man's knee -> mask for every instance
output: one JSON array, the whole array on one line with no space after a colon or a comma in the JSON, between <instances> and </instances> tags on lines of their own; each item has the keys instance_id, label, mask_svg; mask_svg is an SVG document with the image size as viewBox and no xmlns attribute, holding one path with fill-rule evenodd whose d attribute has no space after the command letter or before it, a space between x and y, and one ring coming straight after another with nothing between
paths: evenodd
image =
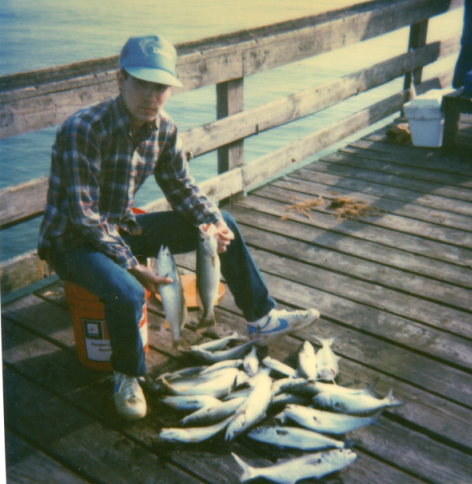
<instances>
[{"instance_id":1,"label":"man's knee","mask_svg":"<svg viewBox=\"0 0 472 484\"><path fill-rule=\"evenodd\" d=\"M143 286L135 279L131 276L133 278L115 284L111 287L108 296L107 294L108 303L116 307L125 307L129 308L131 307L138 311L143 307L145 300L145 292Z\"/></svg>"}]
</instances>

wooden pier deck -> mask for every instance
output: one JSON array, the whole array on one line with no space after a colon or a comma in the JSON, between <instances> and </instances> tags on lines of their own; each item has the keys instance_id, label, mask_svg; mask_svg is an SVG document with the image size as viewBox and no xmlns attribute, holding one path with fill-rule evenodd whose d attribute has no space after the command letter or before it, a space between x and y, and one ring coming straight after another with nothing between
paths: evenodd
<instances>
[{"instance_id":1,"label":"wooden pier deck","mask_svg":"<svg viewBox=\"0 0 472 484\"><path fill-rule=\"evenodd\" d=\"M437 149L415 148L409 143L391 144L382 129L259 189L227 208L236 218L273 295L283 307L318 307L322 316L316 326L272 344L269 349L270 355L289 362L305 338L317 344L313 336L336 337L333 349L341 358L339 383L364 385L379 377L376 390L383 396L393 384L395 394L406 405L383 412L378 424L352 432L359 458L352 466L320 482L362 484L472 483L472 165L469 151L447 156ZM240 439L229 445L219 436L201 445L161 445L156 438L160 428L177 417L148 392L149 416L135 424L120 422L113 409L111 374L84 369L76 356L70 317L60 281L2 304L5 417L8 483L80 484L161 483L210 484L237 483L241 471L230 454L231 450L260 467L283 453ZM171 355L171 335L163 326L162 309L150 307L150 346L147 362L153 375L190 364ZM380 210L358 220L339 220L328 206L339 195L366 202ZM228 292L216 311L221 335L238 329L244 334L245 324ZM311 201L320 196L324 202L306 214L287 209L298 201ZM467 117L461 129L462 141L472 148L472 125ZM194 270L194 254L177 258L185 271ZM188 328L185 334L192 344L202 338Z\"/></svg>"}]
</instances>

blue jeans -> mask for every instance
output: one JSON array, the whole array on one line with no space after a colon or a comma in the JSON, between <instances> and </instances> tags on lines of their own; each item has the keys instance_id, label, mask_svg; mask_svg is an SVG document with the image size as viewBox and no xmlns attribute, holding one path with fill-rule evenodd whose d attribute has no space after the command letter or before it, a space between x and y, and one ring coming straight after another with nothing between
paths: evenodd
<instances>
[{"instance_id":1,"label":"blue jeans","mask_svg":"<svg viewBox=\"0 0 472 484\"><path fill-rule=\"evenodd\" d=\"M52 264L58 276L62 279L79 285L98 297L104 305L105 318L112 351L111 364L114 370L131 376L140 376L146 374L146 369L143 346L139 330L139 324L145 299L143 287L128 271L115 263L110 257L88 245L83 245L66 252L52 250ZM226 253L220 254L221 271L236 302L246 320L250 322L263 317L277 304L269 295L266 284L247 247L236 223L232 216L226 212L222 212L225 222L236 237L228 247ZM128 243L134 255L139 258L156 257L161 245L168 246L173 254L189 252L197 248L199 236L198 228L189 224L175 212L160 212L135 216L144 233L138 237L123 233L124 240Z\"/></svg>"}]
</instances>

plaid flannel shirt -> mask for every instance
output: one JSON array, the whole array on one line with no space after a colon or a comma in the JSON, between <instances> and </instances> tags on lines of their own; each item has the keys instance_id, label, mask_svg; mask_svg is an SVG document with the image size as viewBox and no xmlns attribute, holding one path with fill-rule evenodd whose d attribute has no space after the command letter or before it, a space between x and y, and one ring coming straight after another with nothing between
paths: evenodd
<instances>
[{"instance_id":1,"label":"plaid flannel shirt","mask_svg":"<svg viewBox=\"0 0 472 484\"><path fill-rule=\"evenodd\" d=\"M47 202L39 236L38 251L39 257L46 260L49 248L66 251L79 245L88 244L110 256L121 266L128 269L134 267L138 262L120 235L120 229L134 235L139 235L141 230L132 211L134 196L151 172L173 208L195 225L217 221L222 218L218 208L201 193L189 174L186 157L183 151L175 123L165 113L161 113L153 125L144 125L138 134L133 138L130 133L130 121L122 98L120 94L117 98L77 112L59 128L53 148Z\"/></svg>"}]
</instances>

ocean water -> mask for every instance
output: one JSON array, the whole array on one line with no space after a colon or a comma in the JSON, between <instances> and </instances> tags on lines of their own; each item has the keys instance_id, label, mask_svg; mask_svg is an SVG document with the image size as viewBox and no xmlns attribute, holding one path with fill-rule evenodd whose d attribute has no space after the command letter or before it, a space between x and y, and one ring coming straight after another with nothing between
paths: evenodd
<instances>
[{"instance_id":1,"label":"ocean water","mask_svg":"<svg viewBox=\"0 0 472 484\"><path fill-rule=\"evenodd\" d=\"M316 1L310 0L241 0L234 2L223 0L168 0L102 0L98 2L90 0L0 0L0 76L118 54L127 37L158 33L173 43L182 42L320 13L360 2L349 0ZM246 78L244 92L244 108L249 109L318 85L405 52L408 44L408 28L385 36ZM244 143L244 157L247 162L345 117L401 89L404 82L400 79L311 116L247 139ZM57 127L0 141L0 189L48 174L51 147ZM165 107L182 131L216 120L216 97L214 85L171 97ZM5 260L35 248L40 218L0 232L0 260ZM462 8L430 21L428 40L445 38L462 29ZM191 161L191 172L198 182L215 175L217 171L217 153L210 153ZM149 179L137 194L136 205L142 205L161 195L153 179ZM454 65L455 57L425 68L425 76Z\"/></svg>"}]
</instances>

